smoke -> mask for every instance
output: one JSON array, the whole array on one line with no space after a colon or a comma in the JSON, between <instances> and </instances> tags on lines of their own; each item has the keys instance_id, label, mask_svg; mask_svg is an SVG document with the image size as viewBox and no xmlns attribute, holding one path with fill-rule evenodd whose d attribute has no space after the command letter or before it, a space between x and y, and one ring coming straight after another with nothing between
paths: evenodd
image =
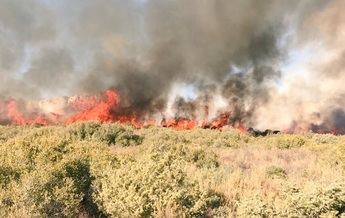
<instances>
[{"instance_id":1,"label":"smoke","mask_svg":"<svg viewBox=\"0 0 345 218\"><path fill-rule=\"evenodd\" d=\"M339 125L333 120L343 118L342 113L345 103L338 101L345 93L342 83L345 59L344 38L345 18L342 12L345 8L345 4L340 0L308 0L304 1L290 0L277 1L227 0L210 1L206 0L166 0L141 0L67 1L1 0L0 15L0 95L29 99L78 94L94 94L110 88L118 90L121 97L121 107L117 113L134 113L144 116L172 111L174 115L192 118L212 116L223 111L232 111L230 123L234 124L238 122L260 127L285 128L299 128L303 125L311 126ZM195 89L196 98L188 99L178 96L172 100L172 91L176 84L191 84ZM304 63L290 63L295 51L302 51L311 47L314 54ZM298 65L295 67L286 69L286 65Z\"/></svg>"},{"instance_id":2,"label":"smoke","mask_svg":"<svg viewBox=\"0 0 345 218\"><path fill-rule=\"evenodd\" d=\"M95 72L90 73L82 82L88 84L95 83L102 87L106 86L109 81L119 90L124 99L129 100L128 104L136 110L140 109L145 112L158 108L164 108L172 86L177 82L193 83L197 86L213 85L222 90L222 95L229 99L229 105L236 104L242 112L245 100L253 93L253 89L259 89L263 93L257 98L266 98L263 88L255 88L256 84L261 85L266 79L266 73L256 69L269 69L268 77L272 77L272 73L279 73L274 69L283 53L278 47L278 39L283 29L284 17L293 10L292 4L284 3L279 5L274 1L268 1L264 5L248 1L219 1L215 2L205 1L158 1L150 0L138 11L143 31L137 34L144 35L138 42L134 39L130 42L126 41L121 43L122 46L131 47L138 53L124 52L112 52L105 59L103 54L96 56L99 60L96 69L99 79L95 81ZM231 85L238 80L242 85L241 90L232 90ZM239 66L243 72L236 73L231 71L231 65ZM253 71L253 75L247 75L249 71ZM129 37L117 37L125 40ZM89 90L89 85L84 88ZM129 19L129 25L133 25ZM216 93L215 89L210 92ZM239 91L244 93L234 93ZM106 77L106 81L102 80Z\"/></svg>"},{"instance_id":3,"label":"smoke","mask_svg":"<svg viewBox=\"0 0 345 218\"><path fill-rule=\"evenodd\" d=\"M324 132L345 133L344 127L345 119L344 113L345 103L344 99L345 93L343 82L345 78L345 50L344 46L345 26L345 17L342 12L345 8L345 2L336 0L331 1L322 8L315 11L303 20L303 22L298 30L298 37L292 45L290 50L298 50L304 54L303 62L297 62L288 71L282 80L284 88L278 92L272 94L269 102L256 113L258 117L257 122L262 126L272 126L276 128L284 128L292 130L290 131L313 130L319 132Z\"/></svg>"}]
</instances>

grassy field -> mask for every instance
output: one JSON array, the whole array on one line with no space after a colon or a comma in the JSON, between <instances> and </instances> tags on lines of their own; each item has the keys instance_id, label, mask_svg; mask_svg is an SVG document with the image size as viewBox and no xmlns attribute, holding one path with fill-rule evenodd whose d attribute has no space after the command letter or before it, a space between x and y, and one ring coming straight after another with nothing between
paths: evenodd
<instances>
[{"instance_id":1,"label":"grassy field","mask_svg":"<svg viewBox=\"0 0 345 218\"><path fill-rule=\"evenodd\" d=\"M156 127L137 129L127 126L90 122L67 126L33 127L0 127L0 217L345 217L345 137L341 136L310 134L298 135L272 135L265 137L255 137L241 133L231 128L225 128L221 131L200 129L181 131Z\"/></svg>"}]
</instances>

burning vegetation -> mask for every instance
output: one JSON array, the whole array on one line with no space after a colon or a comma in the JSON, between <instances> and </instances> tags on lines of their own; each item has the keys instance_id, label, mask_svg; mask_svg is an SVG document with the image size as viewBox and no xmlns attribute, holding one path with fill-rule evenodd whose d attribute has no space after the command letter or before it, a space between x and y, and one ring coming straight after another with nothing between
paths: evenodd
<instances>
[{"instance_id":1,"label":"burning vegetation","mask_svg":"<svg viewBox=\"0 0 345 218\"><path fill-rule=\"evenodd\" d=\"M69 98L63 98L58 101L42 101L37 104L21 102L11 99L2 102L1 115L1 120L2 124L26 125L36 124L37 125L62 124L69 124L86 121L97 121L105 123L110 122L116 122L124 124L130 124L135 127L139 128L151 125L159 125L163 127L169 127L179 129L192 129L196 127L215 129L219 129L226 125L229 125L231 114L230 112L224 112L211 119L204 118L199 120L190 116L183 117L165 118L164 114L159 119L140 117L136 111L131 112L125 111L122 107L119 94L113 90L107 90L100 96L80 96ZM244 126L237 124L237 128L244 130ZM57 107L60 111L54 111Z\"/></svg>"},{"instance_id":2,"label":"burning vegetation","mask_svg":"<svg viewBox=\"0 0 345 218\"><path fill-rule=\"evenodd\" d=\"M0 217L263 217L345 217L345 0L215 0L108 0L104 1L86 0L0 0Z\"/></svg>"},{"instance_id":3,"label":"burning vegetation","mask_svg":"<svg viewBox=\"0 0 345 218\"><path fill-rule=\"evenodd\" d=\"M94 120L105 122L129 123L138 128L149 125L155 125L180 129L204 128L219 129L226 125L245 131L251 127L259 129L275 129L293 133L308 132L345 134L344 67L344 2L340 0L269 1L261 2L246 0L194 1L129 0L124 2L112 0L104 4L91 0L70 2L65 0L58 4L35 1L16 1L4 0L0 12L0 124L30 125L71 124L76 122Z\"/></svg>"},{"instance_id":4,"label":"burning vegetation","mask_svg":"<svg viewBox=\"0 0 345 218\"><path fill-rule=\"evenodd\" d=\"M277 134L281 132L280 130L273 130L267 129L263 131L253 128L247 124L244 116L242 120L236 112L224 109L218 112L212 117L209 116L209 105L203 104L203 111L202 116L196 116L197 107L201 103L197 101L185 103L183 99L184 104L194 105L191 107L185 107L181 106L181 101L177 101L174 107L176 108L174 116L168 116L166 111L160 111L155 114L129 108L122 105L120 96L117 91L110 89L97 96L79 96L59 98L35 102L31 102L19 101L12 98L2 101L0 105L1 114L0 119L1 124L6 125L69 125L75 123L89 121L98 121L104 123L115 123L128 124L138 128L150 126L158 126L180 130L186 130L195 128L212 129L220 129L225 126L231 126L243 132L247 132L255 137L260 136L266 136L272 134ZM324 133L341 134L345 133L344 126L340 123L336 123L330 126L325 124L318 125L312 124L303 128L296 128L296 123L290 128L283 131L287 133L311 131L318 133ZM343 116L339 110L337 116Z\"/></svg>"}]
</instances>

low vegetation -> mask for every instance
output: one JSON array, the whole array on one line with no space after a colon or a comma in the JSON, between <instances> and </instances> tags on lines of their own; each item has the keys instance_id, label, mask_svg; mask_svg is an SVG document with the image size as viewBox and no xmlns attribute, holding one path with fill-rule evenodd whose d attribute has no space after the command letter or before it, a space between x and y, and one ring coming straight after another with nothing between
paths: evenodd
<instances>
[{"instance_id":1,"label":"low vegetation","mask_svg":"<svg viewBox=\"0 0 345 218\"><path fill-rule=\"evenodd\" d=\"M263 137L254 137L228 127L221 130L211 130L199 129L180 131L166 128L154 127L139 129L117 124L102 124L94 122L89 122L66 126L25 126L0 126L0 217L234 217L345 217L345 136L311 134L295 135L280 134Z\"/></svg>"}]
</instances>

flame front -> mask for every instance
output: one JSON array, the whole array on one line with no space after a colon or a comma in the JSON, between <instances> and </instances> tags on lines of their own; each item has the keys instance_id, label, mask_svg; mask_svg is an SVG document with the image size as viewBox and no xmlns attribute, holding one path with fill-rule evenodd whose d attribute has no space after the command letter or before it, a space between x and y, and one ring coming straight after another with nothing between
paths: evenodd
<instances>
[{"instance_id":1,"label":"flame front","mask_svg":"<svg viewBox=\"0 0 345 218\"><path fill-rule=\"evenodd\" d=\"M65 100L67 103L63 106L62 110L45 112L42 105L34 107L28 108L25 104L21 105L20 102L12 98L4 102L4 108L2 108L1 122L4 124L25 125L30 125L34 124L39 125L62 124L66 124L66 125L78 122L88 121L111 122L116 122L126 124L130 124L138 128L151 125L159 125L163 127L174 128L179 130L192 129L196 127L215 129L219 129L229 124L230 112L220 113L216 118L209 120L205 119L201 120L193 119L185 117L165 118L163 117L159 119L149 118L144 118L137 115L133 112L120 113L118 109L120 108L120 96L115 90L106 90L100 97L92 96L84 96L72 97Z\"/></svg>"},{"instance_id":2,"label":"flame front","mask_svg":"<svg viewBox=\"0 0 345 218\"><path fill-rule=\"evenodd\" d=\"M104 94L103 99L98 100L94 97L90 98L79 98L75 101L70 104L78 111L66 120L66 123L69 124L81 121L98 120L96 121L107 122L116 121L116 118L112 115L112 110L116 108L119 102L119 97L116 92L111 90L107 90Z\"/></svg>"},{"instance_id":3,"label":"flame front","mask_svg":"<svg viewBox=\"0 0 345 218\"><path fill-rule=\"evenodd\" d=\"M197 119L194 115L189 116L184 113L178 112L169 117L161 111L158 114L150 114L142 115L134 110L122 107L119 93L114 90L107 90L99 96L80 96L42 101L35 104L21 101L11 98L4 101L0 102L0 124L25 125L68 125L73 123L86 121L113 122L124 124L129 124L137 128L156 125L168 128L173 128L179 130L186 130L198 127L208 129L220 129L228 124L242 132L245 132L249 126L242 120L237 117L232 111L223 110L218 112L215 116L209 118L208 107L203 106L203 115ZM286 133L298 133L311 131L317 133L345 134L345 128L337 128L335 124L328 126L324 124L320 125L305 121L299 121L282 131Z\"/></svg>"}]
</instances>

